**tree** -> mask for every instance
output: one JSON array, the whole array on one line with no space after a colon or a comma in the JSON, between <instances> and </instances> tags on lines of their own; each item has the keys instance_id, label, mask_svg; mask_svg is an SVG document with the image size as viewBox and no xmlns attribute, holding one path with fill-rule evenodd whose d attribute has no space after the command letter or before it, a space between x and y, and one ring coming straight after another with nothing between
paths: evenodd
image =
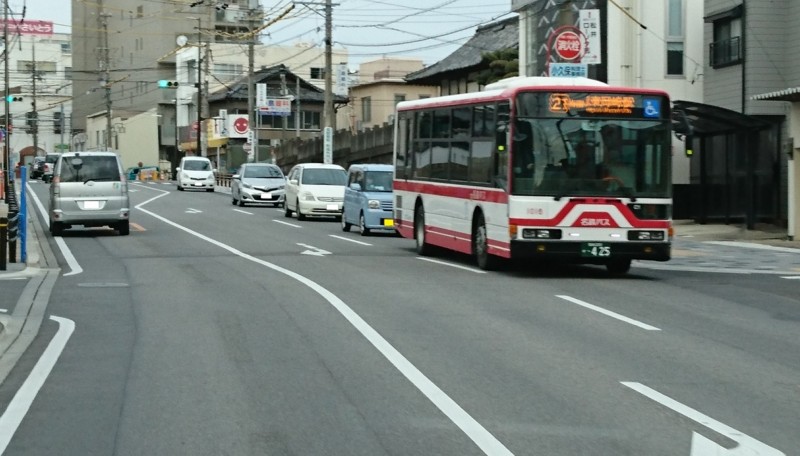
<instances>
[{"instance_id":1,"label":"tree","mask_svg":"<svg viewBox=\"0 0 800 456\"><path fill-rule=\"evenodd\" d=\"M481 66L485 68L480 71L476 79L479 84L486 85L501 79L517 76L519 75L519 52L517 48L509 48L501 50L483 53L482 56Z\"/></svg>"}]
</instances>

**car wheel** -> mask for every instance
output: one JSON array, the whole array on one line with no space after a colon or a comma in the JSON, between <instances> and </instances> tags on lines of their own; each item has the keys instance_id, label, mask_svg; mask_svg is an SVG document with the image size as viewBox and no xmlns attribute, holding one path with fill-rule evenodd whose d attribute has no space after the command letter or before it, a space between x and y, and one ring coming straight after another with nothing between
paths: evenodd
<instances>
[{"instance_id":1,"label":"car wheel","mask_svg":"<svg viewBox=\"0 0 800 456\"><path fill-rule=\"evenodd\" d=\"M488 237L485 220L482 214L479 214L474 225L473 234L473 252L476 258L478 267L483 270L493 270L498 268L499 264L499 258L489 253L488 249Z\"/></svg>"},{"instance_id":2,"label":"car wheel","mask_svg":"<svg viewBox=\"0 0 800 456\"><path fill-rule=\"evenodd\" d=\"M209 188L205 190L208 192L213 192L216 190L213 188Z\"/></svg>"},{"instance_id":3,"label":"car wheel","mask_svg":"<svg viewBox=\"0 0 800 456\"><path fill-rule=\"evenodd\" d=\"M625 274L630 271L631 263L631 259L623 259L621 260L613 260L606 264L607 271L611 274L616 275L620 275Z\"/></svg>"},{"instance_id":4,"label":"car wheel","mask_svg":"<svg viewBox=\"0 0 800 456\"><path fill-rule=\"evenodd\" d=\"M181 185L177 185L177 190L179 191L183 191L184 189Z\"/></svg>"},{"instance_id":5,"label":"car wheel","mask_svg":"<svg viewBox=\"0 0 800 456\"><path fill-rule=\"evenodd\" d=\"M364 215L362 211L360 214L359 221L359 231L362 236L367 236L370 234L370 230L366 227L366 223Z\"/></svg>"},{"instance_id":6,"label":"car wheel","mask_svg":"<svg viewBox=\"0 0 800 456\"><path fill-rule=\"evenodd\" d=\"M236 198L232 196L232 205L237 205L237 200Z\"/></svg>"},{"instance_id":7,"label":"car wheel","mask_svg":"<svg viewBox=\"0 0 800 456\"><path fill-rule=\"evenodd\" d=\"M299 201L300 200L296 201L296 207L297 219L300 221L307 219L305 218L307 217L303 214L302 213L299 205Z\"/></svg>"},{"instance_id":8,"label":"car wheel","mask_svg":"<svg viewBox=\"0 0 800 456\"><path fill-rule=\"evenodd\" d=\"M420 203L415 210L414 229L416 244L416 250L419 255L430 255L432 252L432 246L426 242L425 225L425 219L424 208Z\"/></svg>"},{"instance_id":9,"label":"car wheel","mask_svg":"<svg viewBox=\"0 0 800 456\"><path fill-rule=\"evenodd\" d=\"M121 236L129 235L130 231L130 228L129 221L125 221L119 222L116 227L116 228L118 232Z\"/></svg>"},{"instance_id":10,"label":"car wheel","mask_svg":"<svg viewBox=\"0 0 800 456\"><path fill-rule=\"evenodd\" d=\"M284 213L285 217L290 218L292 217L292 211L289 207L287 203L284 203Z\"/></svg>"},{"instance_id":11,"label":"car wheel","mask_svg":"<svg viewBox=\"0 0 800 456\"><path fill-rule=\"evenodd\" d=\"M341 223L342 231L347 232L349 232L351 228L352 224L348 223L343 215L341 218Z\"/></svg>"},{"instance_id":12,"label":"car wheel","mask_svg":"<svg viewBox=\"0 0 800 456\"><path fill-rule=\"evenodd\" d=\"M55 221L51 221L50 226L50 231L53 236L61 236L63 233L63 224L60 222Z\"/></svg>"},{"instance_id":13,"label":"car wheel","mask_svg":"<svg viewBox=\"0 0 800 456\"><path fill-rule=\"evenodd\" d=\"M240 207L244 207L245 205L245 203L240 194L240 197L238 201L238 206Z\"/></svg>"}]
</instances>

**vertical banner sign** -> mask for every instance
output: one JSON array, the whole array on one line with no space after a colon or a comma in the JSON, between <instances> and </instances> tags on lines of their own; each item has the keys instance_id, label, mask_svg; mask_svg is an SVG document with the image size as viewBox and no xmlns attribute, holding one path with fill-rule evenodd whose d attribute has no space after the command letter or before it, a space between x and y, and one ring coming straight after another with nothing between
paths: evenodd
<instances>
[{"instance_id":1,"label":"vertical banner sign","mask_svg":"<svg viewBox=\"0 0 800 456\"><path fill-rule=\"evenodd\" d=\"M339 64L336 68L335 73L336 75L334 93L337 95L343 96L347 96L348 92L348 69L346 64Z\"/></svg>"},{"instance_id":2,"label":"vertical banner sign","mask_svg":"<svg viewBox=\"0 0 800 456\"><path fill-rule=\"evenodd\" d=\"M601 54L601 40L600 9L583 9L579 11L579 29L586 38L587 46L586 52L581 60L582 64L598 64L602 63Z\"/></svg>"},{"instance_id":3,"label":"vertical banner sign","mask_svg":"<svg viewBox=\"0 0 800 456\"><path fill-rule=\"evenodd\" d=\"M256 107L258 108L262 107L267 106L267 87L265 83L256 83Z\"/></svg>"},{"instance_id":4,"label":"vertical banner sign","mask_svg":"<svg viewBox=\"0 0 800 456\"><path fill-rule=\"evenodd\" d=\"M333 127L324 127L323 138L324 139L323 146L323 162L326 164L332 164L333 139Z\"/></svg>"}]
</instances>

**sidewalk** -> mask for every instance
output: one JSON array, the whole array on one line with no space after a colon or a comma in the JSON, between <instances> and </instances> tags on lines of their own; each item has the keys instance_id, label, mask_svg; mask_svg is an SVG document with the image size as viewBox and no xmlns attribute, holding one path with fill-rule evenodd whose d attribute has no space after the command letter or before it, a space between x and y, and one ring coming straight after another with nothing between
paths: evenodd
<instances>
[{"instance_id":1,"label":"sidewalk","mask_svg":"<svg viewBox=\"0 0 800 456\"><path fill-rule=\"evenodd\" d=\"M690 239L694 241L726 241L767 245L778 247L800 249L800 239L788 240L787 230L772 225L757 224L754 230L746 230L744 224L698 224L690 220L673 220L675 239Z\"/></svg>"}]
</instances>

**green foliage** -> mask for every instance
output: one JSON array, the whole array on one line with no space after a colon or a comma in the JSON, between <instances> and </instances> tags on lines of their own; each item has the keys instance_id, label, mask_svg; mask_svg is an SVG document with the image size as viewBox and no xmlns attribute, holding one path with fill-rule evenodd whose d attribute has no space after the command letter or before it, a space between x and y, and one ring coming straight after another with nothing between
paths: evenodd
<instances>
[{"instance_id":1,"label":"green foliage","mask_svg":"<svg viewBox=\"0 0 800 456\"><path fill-rule=\"evenodd\" d=\"M477 82L482 85L486 85L508 77L518 76L519 72L519 56L517 48L510 48L496 51L483 53L481 66L485 68L481 70L476 78Z\"/></svg>"}]
</instances>

